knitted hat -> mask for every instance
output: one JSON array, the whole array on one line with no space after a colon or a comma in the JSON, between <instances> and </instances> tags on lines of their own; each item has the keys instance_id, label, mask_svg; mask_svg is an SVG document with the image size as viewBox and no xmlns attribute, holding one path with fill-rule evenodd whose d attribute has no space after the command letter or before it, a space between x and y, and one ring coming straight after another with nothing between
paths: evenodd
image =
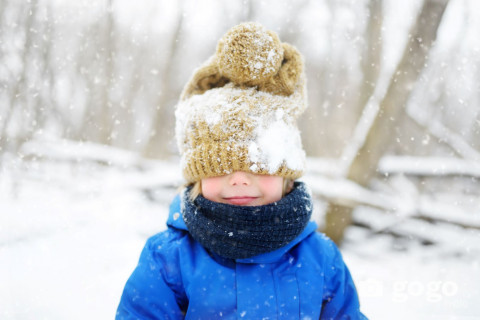
<instances>
[{"instance_id":1,"label":"knitted hat","mask_svg":"<svg viewBox=\"0 0 480 320\"><path fill-rule=\"evenodd\" d=\"M293 46L280 42L277 35L257 23L244 23L230 29L219 41L215 54L206 63L196 70L184 89L180 100L176 107L176 137L182 160L182 168L185 179L189 182L195 182L205 178L229 174L235 171L244 171L259 174L269 174L295 179L301 176L304 168L305 156L296 120L306 107L306 90L302 56Z\"/></svg>"}]
</instances>

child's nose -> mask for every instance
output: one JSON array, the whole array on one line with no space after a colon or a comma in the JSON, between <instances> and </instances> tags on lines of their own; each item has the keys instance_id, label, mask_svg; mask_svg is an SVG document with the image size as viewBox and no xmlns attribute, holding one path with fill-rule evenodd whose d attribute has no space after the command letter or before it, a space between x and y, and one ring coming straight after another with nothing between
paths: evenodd
<instances>
[{"instance_id":1,"label":"child's nose","mask_svg":"<svg viewBox=\"0 0 480 320\"><path fill-rule=\"evenodd\" d=\"M248 173L240 171L235 171L237 172L232 173L230 179L230 184L233 185L249 185L251 181Z\"/></svg>"}]
</instances>

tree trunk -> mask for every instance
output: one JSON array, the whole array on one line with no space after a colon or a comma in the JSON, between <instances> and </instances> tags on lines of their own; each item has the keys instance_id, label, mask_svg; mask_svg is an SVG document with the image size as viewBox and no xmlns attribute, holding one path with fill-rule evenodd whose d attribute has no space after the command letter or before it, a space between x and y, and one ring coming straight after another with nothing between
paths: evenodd
<instances>
[{"instance_id":1,"label":"tree trunk","mask_svg":"<svg viewBox=\"0 0 480 320\"><path fill-rule=\"evenodd\" d=\"M114 41L114 31L113 0L108 0L107 6L105 33L104 37L105 45L103 56L104 56L104 78L105 84L100 93L100 110L98 116L97 124L99 125L99 142L103 144L111 144L112 134L114 129L114 125L115 117L112 110L113 110L110 94L113 82L113 74L114 70L113 66L114 62L114 52L115 48Z\"/></svg>"},{"instance_id":2,"label":"tree trunk","mask_svg":"<svg viewBox=\"0 0 480 320\"><path fill-rule=\"evenodd\" d=\"M116 47L115 30L116 26L113 14L114 0L108 0L106 4L106 10L102 18L89 26L88 36L92 45L91 49L82 54L79 54L80 68L84 68L86 72L80 72L85 78L87 93L86 112L80 132L80 139L110 145L112 141L112 135L114 127L115 115L111 99L111 91L113 83L114 72L115 52Z\"/></svg>"},{"instance_id":3,"label":"tree trunk","mask_svg":"<svg viewBox=\"0 0 480 320\"><path fill-rule=\"evenodd\" d=\"M365 33L365 46L361 67L362 65L363 81L360 91L359 106L363 108L367 103L373 94L378 80L380 70L382 55L382 34L383 0L372 0L369 2L368 11L369 18Z\"/></svg>"},{"instance_id":4,"label":"tree trunk","mask_svg":"<svg viewBox=\"0 0 480 320\"><path fill-rule=\"evenodd\" d=\"M439 25L448 2L448 0L426 0L416 21L412 28L402 57L391 79L386 93L380 104L375 118L367 133L363 144L358 150L346 174L347 178L363 186L367 186L372 177L376 174L378 162L394 139L395 129L400 115L406 105L410 94L428 58L428 53L434 42ZM335 204L331 204L327 212L325 232L330 238L338 244L342 241L345 228L352 222L352 209ZM363 122L363 115L358 123Z\"/></svg>"},{"instance_id":5,"label":"tree trunk","mask_svg":"<svg viewBox=\"0 0 480 320\"><path fill-rule=\"evenodd\" d=\"M25 38L23 51L21 53L21 63L22 69L19 73L19 78L14 84L12 89L9 94L11 98L7 102L7 109L5 114L0 116L0 148L2 152L10 149L14 151L18 149L19 145L30 137L33 130L30 126L22 132L18 133L15 137L9 137L7 132L9 124L16 111L26 114L30 114L30 110L27 110L28 106L28 86L27 81L31 70L28 69L29 63L28 63L34 48L34 34L32 30L33 29L37 18L38 4L38 0L34 0L26 4L25 11L30 13L26 19L24 28ZM2 7L4 7L8 4L2 3ZM16 109L22 110L18 111Z\"/></svg>"},{"instance_id":6,"label":"tree trunk","mask_svg":"<svg viewBox=\"0 0 480 320\"><path fill-rule=\"evenodd\" d=\"M162 75L162 93L158 102L158 109L154 116L152 133L144 151L144 156L151 158L161 158L167 156L169 152L168 147L168 143L165 141L169 141L174 138L171 133L173 128L172 123L174 112L172 102L178 100L172 95L176 93L171 90L172 73L175 66L175 58L178 53L180 34L182 29L183 19L183 1L179 2L180 10L179 10L177 23L171 39L169 55L165 62L165 70Z\"/></svg>"}]
</instances>

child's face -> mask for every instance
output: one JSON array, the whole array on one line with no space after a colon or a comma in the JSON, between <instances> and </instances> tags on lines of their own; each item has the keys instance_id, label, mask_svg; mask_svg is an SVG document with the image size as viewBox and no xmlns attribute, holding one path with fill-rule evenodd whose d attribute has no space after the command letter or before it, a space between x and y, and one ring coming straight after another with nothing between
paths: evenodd
<instances>
[{"instance_id":1,"label":"child's face","mask_svg":"<svg viewBox=\"0 0 480 320\"><path fill-rule=\"evenodd\" d=\"M231 174L221 176L202 179L201 183L202 195L207 199L216 202L234 205L245 206L257 206L272 203L281 199L283 191L283 177L268 175L259 175L241 171L238 171Z\"/></svg>"}]
</instances>

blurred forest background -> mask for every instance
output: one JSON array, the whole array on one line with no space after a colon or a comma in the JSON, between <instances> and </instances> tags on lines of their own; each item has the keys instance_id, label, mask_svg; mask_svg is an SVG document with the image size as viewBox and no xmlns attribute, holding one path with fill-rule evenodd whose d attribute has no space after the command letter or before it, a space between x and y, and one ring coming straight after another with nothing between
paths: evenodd
<instances>
[{"instance_id":1,"label":"blurred forest background","mask_svg":"<svg viewBox=\"0 0 480 320\"><path fill-rule=\"evenodd\" d=\"M217 41L229 28L243 21L257 21L279 34L281 40L295 45L304 55L308 82L309 108L300 123L304 145L313 165L310 170L330 179L328 183L349 182L365 191L373 190L396 174L408 178L396 182L402 191L413 189L415 203L408 214L417 215L424 221L442 218L432 207L418 205L418 193L434 193L438 197L451 192L462 195L456 203L461 219L443 218L464 228L480 229L480 223L472 218L468 208L478 208L480 167L480 4L474 0L301 0L297 1L145 0L139 1L117 0L32 0L26 1L0 0L0 160L7 154L22 155L22 145L35 140L64 139L102 144L135 152L146 158L175 159L177 152L174 140L174 106L191 73L214 52ZM326 187L312 190L327 202L325 231L338 242L342 238L343 230L352 220L352 209L366 205L397 213L401 210L341 191L333 194Z\"/></svg>"}]
</instances>

